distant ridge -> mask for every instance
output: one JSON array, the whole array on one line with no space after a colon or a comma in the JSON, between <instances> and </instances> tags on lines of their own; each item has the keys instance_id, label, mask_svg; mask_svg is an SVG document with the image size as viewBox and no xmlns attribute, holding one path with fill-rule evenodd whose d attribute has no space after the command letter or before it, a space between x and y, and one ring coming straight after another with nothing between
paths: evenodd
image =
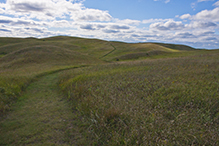
<instances>
[{"instance_id":1,"label":"distant ridge","mask_svg":"<svg viewBox=\"0 0 219 146\"><path fill-rule=\"evenodd\" d=\"M66 55L67 58L71 58L70 60L74 60L75 58L67 55L66 51L68 50L71 55L78 54L83 58L88 58L85 60L95 60L94 63L98 60L105 61L114 61L131 60L153 58L160 58L164 57L164 58L177 56L185 56L192 53L190 51L196 51L200 50L186 45L174 44L170 44L154 42L136 43L129 43L117 41L108 41L99 39L91 38L86 38L66 36L52 36L54 37L42 38L38 39L33 37L21 38L14 38L0 37L0 55L1 60L8 55L16 57L16 53L12 53L27 48L32 49L32 52L34 52L35 48L39 48L36 46L40 46L42 55L46 57L49 56L48 49L50 50L49 52L51 53L56 50L59 50ZM35 58L33 62L38 62L36 55L41 56L36 52L31 54L33 58ZM54 57L58 55L53 54L53 58ZM23 52L24 56L27 52ZM77 59L77 55L74 57ZM27 60L23 62L29 62ZM48 55L43 55L44 53Z\"/></svg>"},{"instance_id":2,"label":"distant ridge","mask_svg":"<svg viewBox=\"0 0 219 146\"><path fill-rule=\"evenodd\" d=\"M154 43L165 47L167 47L172 49L181 50L188 50L186 51L191 50L192 50L196 49L187 45L171 44L167 43Z\"/></svg>"}]
</instances>

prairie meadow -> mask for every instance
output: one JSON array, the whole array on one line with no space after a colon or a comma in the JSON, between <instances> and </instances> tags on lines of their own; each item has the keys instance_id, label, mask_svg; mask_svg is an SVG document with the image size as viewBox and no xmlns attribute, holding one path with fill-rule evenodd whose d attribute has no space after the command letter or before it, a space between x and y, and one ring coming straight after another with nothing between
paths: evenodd
<instances>
[{"instance_id":1,"label":"prairie meadow","mask_svg":"<svg viewBox=\"0 0 219 146\"><path fill-rule=\"evenodd\" d=\"M0 138L0 144L5 145L51 144L70 145L165 145L219 145L219 60L219 50L198 50L188 46L157 43L143 43L131 44L120 42L113 42L101 40L59 36L41 39L29 38L25 39L9 38L0 38L0 131L4 132ZM39 120L32 120L28 117L35 112L37 117L31 117ZM52 123L56 134L49 129ZM65 121L65 127L58 122ZM20 125L25 120L27 124ZM36 125L42 128L36 130ZM60 116L54 118L56 114Z\"/></svg>"}]
</instances>

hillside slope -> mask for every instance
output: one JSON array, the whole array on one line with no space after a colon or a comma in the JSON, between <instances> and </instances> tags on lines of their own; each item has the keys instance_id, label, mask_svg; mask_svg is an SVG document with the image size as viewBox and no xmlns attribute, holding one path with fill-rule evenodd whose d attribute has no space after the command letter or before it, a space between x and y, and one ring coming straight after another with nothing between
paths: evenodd
<instances>
[{"instance_id":1,"label":"hillside slope","mask_svg":"<svg viewBox=\"0 0 219 146\"><path fill-rule=\"evenodd\" d=\"M130 43L114 42L110 43L116 48L116 50L105 58L105 59L112 60L125 60L136 59L153 56L165 54L172 53L176 53L181 51L165 47L152 43Z\"/></svg>"},{"instance_id":2,"label":"hillside slope","mask_svg":"<svg viewBox=\"0 0 219 146\"><path fill-rule=\"evenodd\" d=\"M101 62L101 61L97 59L90 56L89 57L78 52L67 49L54 46L42 45L40 46L35 46L27 48L12 52L8 54L1 58L0 59L0 67L6 68L13 67L19 68L20 67L31 65L45 64L56 65L74 65L85 64L96 63Z\"/></svg>"},{"instance_id":3,"label":"hillside slope","mask_svg":"<svg viewBox=\"0 0 219 146\"><path fill-rule=\"evenodd\" d=\"M159 43L155 43L155 44L169 48L173 49L178 50L191 51L195 49L191 47L186 45L181 45L171 44Z\"/></svg>"},{"instance_id":4,"label":"hillside slope","mask_svg":"<svg viewBox=\"0 0 219 146\"><path fill-rule=\"evenodd\" d=\"M188 46L182 45L167 44L157 43L129 43L119 42L107 41L96 39L90 39L74 37L60 36L56 36L58 37L53 37L40 39L30 38L23 39L7 38L0 38L0 53L1 57L9 53L25 48L37 46L42 45L57 46L61 48L71 49L72 50L80 53L86 55L108 61L137 59L142 58L147 58L153 56L162 56L165 54L176 54L181 51L185 52L190 51L194 51L194 48Z\"/></svg>"},{"instance_id":5,"label":"hillside slope","mask_svg":"<svg viewBox=\"0 0 219 146\"><path fill-rule=\"evenodd\" d=\"M88 39L72 37L60 36L40 39L32 38L21 39L11 38L0 38L0 145L71 145L193 145L219 145L219 109L219 92L218 88L219 82L218 67L219 50L198 50L187 46L181 45L154 43L130 43L107 41L95 39Z\"/></svg>"}]
</instances>

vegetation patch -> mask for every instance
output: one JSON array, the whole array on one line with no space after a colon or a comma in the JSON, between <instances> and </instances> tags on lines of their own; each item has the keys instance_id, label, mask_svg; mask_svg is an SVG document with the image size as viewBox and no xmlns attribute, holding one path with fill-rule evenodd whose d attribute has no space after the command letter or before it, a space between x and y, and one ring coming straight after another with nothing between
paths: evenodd
<instances>
[{"instance_id":1,"label":"vegetation patch","mask_svg":"<svg viewBox=\"0 0 219 146\"><path fill-rule=\"evenodd\" d=\"M121 56L118 57L119 60L135 60L141 58L149 58L155 56L167 54L169 53L164 51L154 50L156 51L152 51L140 53L136 53L128 54Z\"/></svg>"},{"instance_id":2,"label":"vegetation patch","mask_svg":"<svg viewBox=\"0 0 219 146\"><path fill-rule=\"evenodd\" d=\"M0 38L0 52L4 52L0 59L0 113L7 116L0 116L1 132L0 144L25 145L31 144L44 145L62 144L69 145L218 145L219 98L219 81L218 50L196 50L190 47L182 45L155 43L135 43L112 42L101 40L59 36L41 39L29 38L25 39L5 38ZM57 79L58 71L62 71ZM62 90L58 92L58 87Z\"/></svg>"},{"instance_id":3,"label":"vegetation patch","mask_svg":"<svg viewBox=\"0 0 219 146\"><path fill-rule=\"evenodd\" d=\"M218 109L216 107L219 101L218 88L219 77L217 73L219 69L217 65L218 59L218 54L211 54L204 57L198 55L192 58L187 57L170 59L163 59L152 61L141 61L130 63L131 62L98 66L81 69L75 72L65 72L60 78L60 86L69 99L73 104L78 112L78 116L84 124L82 128L87 138L86 145L153 145L157 144L164 145L218 145ZM118 68L123 68L124 71L117 71ZM89 75L83 75L84 72L89 72ZM69 76L63 80L64 76ZM99 74L95 71L99 70Z\"/></svg>"}]
</instances>

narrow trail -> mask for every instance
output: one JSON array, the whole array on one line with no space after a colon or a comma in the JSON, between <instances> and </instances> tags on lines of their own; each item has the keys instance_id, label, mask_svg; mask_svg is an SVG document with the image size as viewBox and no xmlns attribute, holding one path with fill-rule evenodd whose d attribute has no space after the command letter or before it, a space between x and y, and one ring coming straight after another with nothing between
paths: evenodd
<instances>
[{"instance_id":1,"label":"narrow trail","mask_svg":"<svg viewBox=\"0 0 219 146\"><path fill-rule=\"evenodd\" d=\"M15 105L12 111L5 119L0 121L0 145L63 145L74 145L74 141L79 137L76 131L74 135L69 135L69 130L76 129L72 124L74 120L74 116L72 111L68 103L58 90L57 84L58 78L58 73L54 73L40 78L39 80L33 83L28 87L26 91L20 99Z\"/></svg>"},{"instance_id":2,"label":"narrow trail","mask_svg":"<svg viewBox=\"0 0 219 146\"><path fill-rule=\"evenodd\" d=\"M114 52L115 50L116 52L116 48L111 44L110 44L113 48L113 50L109 52L98 59L101 59Z\"/></svg>"}]
</instances>

